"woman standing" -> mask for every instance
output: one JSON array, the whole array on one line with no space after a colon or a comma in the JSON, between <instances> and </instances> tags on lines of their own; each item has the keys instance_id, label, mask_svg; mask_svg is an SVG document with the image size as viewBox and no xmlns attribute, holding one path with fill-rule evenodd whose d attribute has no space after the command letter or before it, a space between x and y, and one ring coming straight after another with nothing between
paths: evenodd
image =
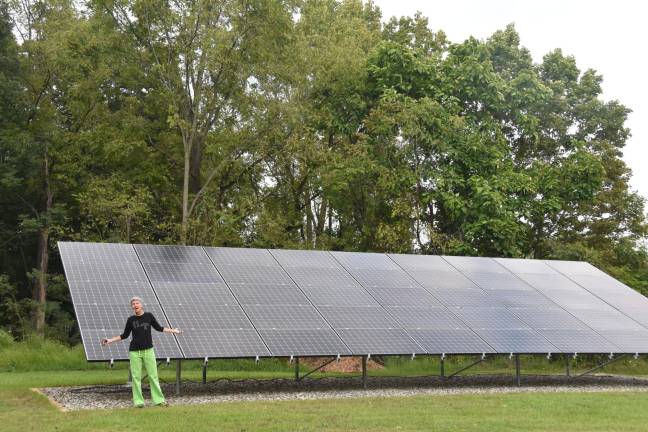
<instances>
[{"instance_id":1,"label":"woman standing","mask_svg":"<svg viewBox=\"0 0 648 432\"><path fill-rule=\"evenodd\" d=\"M151 327L160 332L178 334L182 332L178 329L161 327L152 313L144 312L142 298L134 297L129 301L134 314L127 319L124 331L121 335L103 339L101 345L105 345L128 338L132 332L132 337L129 347L129 355L132 380L132 390L134 406L140 408L144 407L144 399L141 388L142 366L146 369L149 379L152 400L154 405L163 407L167 405L159 383L155 353L152 342Z\"/></svg>"}]
</instances>

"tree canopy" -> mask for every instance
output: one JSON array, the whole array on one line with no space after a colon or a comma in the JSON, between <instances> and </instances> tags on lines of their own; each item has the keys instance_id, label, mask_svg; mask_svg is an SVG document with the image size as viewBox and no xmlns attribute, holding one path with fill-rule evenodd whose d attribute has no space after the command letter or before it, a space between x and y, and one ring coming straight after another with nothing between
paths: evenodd
<instances>
[{"instance_id":1,"label":"tree canopy","mask_svg":"<svg viewBox=\"0 0 648 432\"><path fill-rule=\"evenodd\" d=\"M0 325L19 335L35 330L71 342L78 336L56 246L58 240L102 241L399 252L587 260L637 289L648 294L647 225L643 198L629 188L630 171L621 156L630 132L625 124L629 110L619 102L602 99L602 77L593 70L580 71L574 58L555 48L536 64L512 24L484 40L449 41L441 30L432 30L423 15L382 20L378 7L358 0L148 0L28 1L0 3Z\"/></svg>"}]
</instances>

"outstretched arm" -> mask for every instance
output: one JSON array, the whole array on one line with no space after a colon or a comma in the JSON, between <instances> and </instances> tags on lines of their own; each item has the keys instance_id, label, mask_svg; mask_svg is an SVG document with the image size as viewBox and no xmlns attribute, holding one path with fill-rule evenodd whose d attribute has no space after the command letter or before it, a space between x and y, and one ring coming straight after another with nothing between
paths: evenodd
<instances>
[{"instance_id":1,"label":"outstretched arm","mask_svg":"<svg viewBox=\"0 0 648 432\"><path fill-rule=\"evenodd\" d=\"M151 325L155 330L161 332L179 334L183 332L179 329L175 328L163 327L159 324L154 316L152 318Z\"/></svg>"},{"instance_id":2,"label":"outstretched arm","mask_svg":"<svg viewBox=\"0 0 648 432\"><path fill-rule=\"evenodd\" d=\"M124 331L121 335L102 339L101 344L105 346L105 345L128 338L132 330L132 323L130 319L126 321L126 323Z\"/></svg>"}]
</instances>

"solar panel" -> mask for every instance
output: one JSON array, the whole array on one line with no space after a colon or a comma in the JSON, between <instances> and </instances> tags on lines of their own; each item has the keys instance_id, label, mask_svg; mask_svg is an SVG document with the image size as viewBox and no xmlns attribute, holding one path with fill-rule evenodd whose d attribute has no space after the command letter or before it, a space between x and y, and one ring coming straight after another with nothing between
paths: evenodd
<instances>
[{"instance_id":1,"label":"solar panel","mask_svg":"<svg viewBox=\"0 0 648 432\"><path fill-rule=\"evenodd\" d=\"M542 336L533 330L529 329L476 329L477 334L486 342L498 353L519 353L523 354L542 353L555 353L560 351Z\"/></svg>"},{"instance_id":2,"label":"solar panel","mask_svg":"<svg viewBox=\"0 0 648 432\"><path fill-rule=\"evenodd\" d=\"M378 329L395 328L400 327L382 307L338 307L323 306L318 308L322 314L334 329L349 328L371 328Z\"/></svg>"},{"instance_id":3,"label":"solar panel","mask_svg":"<svg viewBox=\"0 0 648 432\"><path fill-rule=\"evenodd\" d=\"M79 304L75 305L75 310L78 322L80 327L91 329L116 328L124 328L127 320L133 313L127 302L121 305L109 304ZM153 314L156 319L161 326L169 327L166 318L158 304L145 304L144 303L144 310Z\"/></svg>"},{"instance_id":4,"label":"solar panel","mask_svg":"<svg viewBox=\"0 0 648 432\"><path fill-rule=\"evenodd\" d=\"M446 261L463 273L507 273L507 270L496 262L493 258L477 257L451 256L442 256Z\"/></svg>"},{"instance_id":5,"label":"solar panel","mask_svg":"<svg viewBox=\"0 0 648 432\"><path fill-rule=\"evenodd\" d=\"M566 309L573 310L583 309L612 310L611 306L584 290L579 291L565 290L551 290L543 292L545 295L557 304Z\"/></svg>"},{"instance_id":6,"label":"solar panel","mask_svg":"<svg viewBox=\"0 0 648 432\"><path fill-rule=\"evenodd\" d=\"M134 246L140 261L143 263L158 263L162 262L179 263L204 264L208 265L212 264L202 247L190 246L162 245L150 245L138 244Z\"/></svg>"},{"instance_id":7,"label":"solar panel","mask_svg":"<svg viewBox=\"0 0 648 432\"><path fill-rule=\"evenodd\" d=\"M186 357L189 358L202 358L206 357L215 358L224 358L265 357L271 355L256 330L244 329L210 329L206 330L198 329L178 336L178 340Z\"/></svg>"},{"instance_id":8,"label":"solar panel","mask_svg":"<svg viewBox=\"0 0 648 432\"><path fill-rule=\"evenodd\" d=\"M401 270L399 266L386 255L382 254L374 253L346 252L331 252L332 256L343 266L348 269L382 270Z\"/></svg>"},{"instance_id":9,"label":"solar panel","mask_svg":"<svg viewBox=\"0 0 648 432\"><path fill-rule=\"evenodd\" d=\"M440 302L449 307L503 307L503 304L496 299L488 295L479 289L463 290L455 290L446 289L442 290L435 290L431 292Z\"/></svg>"},{"instance_id":10,"label":"solar panel","mask_svg":"<svg viewBox=\"0 0 648 432\"><path fill-rule=\"evenodd\" d=\"M59 249L66 273L78 323L88 360L119 360L128 358L127 345L116 343L106 347L100 346L99 341L105 337L111 337L122 333L127 319L132 313L128 303L131 297L138 296L144 299L145 309L153 313L162 326L168 326L165 316L132 245L120 244L59 242ZM156 352L158 357L183 358L182 354L173 335L164 335L160 339L154 330L153 338L160 343Z\"/></svg>"},{"instance_id":11,"label":"solar panel","mask_svg":"<svg viewBox=\"0 0 648 432\"><path fill-rule=\"evenodd\" d=\"M312 303L317 306L380 306L374 298L362 288L357 288L349 289L345 288L339 289L324 289L316 287L302 287L305 294Z\"/></svg>"},{"instance_id":12,"label":"solar panel","mask_svg":"<svg viewBox=\"0 0 648 432\"><path fill-rule=\"evenodd\" d=\"M177 337L153 332L158 358L228 358L266 356L303 356L474 353L571 353L648 352L648 299L587 263L578 262L342 252L80 243L60 243L59 247L88 360L127 359L127 343L99 346L100 339L120 333L131 312L127 302L133 295L144 298L146 311L153 312L162 325L180 327L186 332Z\"/></svg>"},{"instance_id":13,"label":"solar panel","mask_svg":"<svg viewBox=\"0 0 648 432\"><path fill-rule=\"evenodd\" d=\"M464 289L479 289L472 281L462 274L456 271L454 272L439 272L424 270L413 270L408 273L422 286L429 289L451 289L455 290Z\"/></svg>"},{"instance_id":14,"label":"solar panel","mask_svg":"<svg viewBox=\"0 0 648 432\"><path fill-rule=\"evenodd\" d=\"M279 263L285 268L306 268L341 269L340 265L328 251L300 250L270 250L270 252Z\"/></svg>"},{"instance_id":15,"label":"solar panel","mask_svg":"<svg viewBox=\"0 0 648 432\"><path fill-rule=\"evenodd\" d=\"M421 354L426 351L421 347L402 329L338 329L337 332L354 355L378 355L401 354Z\"/></svg>"},{"instance_id":16,"label":"solar panel","mask_svg":"<svg viewBox=\"0 0 648 432\"><path fill-rule=\"evenodd\" d=\"M319 268L299 267L301 268L287 268L286 270L290 276L301 288L312 287L319 287L327 289L358 288L362 289L359 283L343 269Z\"/></svg>"},{"instance_id":17,"label":"solar panel","mask_svg":"<svg viewBox=\"0 0 648 432\"><path fill-rule=\"evenodd\" d=\"M206 247L203 248L213 262L219 270L232 266L238 267L241 266L259 267L268 266L277 266L277 262L267 249L240 248Z\"/></svg>"},{"instance_id":18,"label":"solar panel","mask_svg":"<svg viewBox=\"0 0 648 432\"><path fill-rule=\"evenodd\" d=\"M300 356L320 356L347 355L352 354L332 329L323 329L313 330L287 330L283 329L269 330L258 330L269 349L272 355L277 357Z\"/></svg>"},{"instance_id":19,"label":"solar panel","mask_svg":"<svg viewBox=\"0 0 648 432\"><path fill-rule=\"evenodd\" d=\"M600 331L600 334L607 339L614 342L614 345L619 346L619 351L623 352L648 353L648 330L644 329L631 330L625 329L619 329L617 330L604 330Z\"/></svg>"},{"instance_id":20,"label":"solar panel","mask_svg":"<svg viewBox=\"0 0 648 432\"><path fill-rule=\"evenodd\" d=\"M619 352L620 350L617 346L602 336L591 330L587 329L542 329L537 331L546 338L562 353L608 353Z\"/></svg>"},{"instance_id":21,"label":"solar panel","mask_svg":"<svg viewBox=\"0 0 648 432\"><path fill-rule=\"evenodd\" d=\"M555 303L545 296L535 291L515 290L493 290L488 294L506 306L511 307L533 306L542 307L546 307L555 306Z\"/></svg>"},{"instance_id":22,"label":"solar panel","mask_svg":"<svg viewBox=\"0 0 648 432\"><path fill-rule=\"evenodd\" d=\"M425 329L421 330L412 330L407 332L430 354L463 354L486 353L494 353L495 351L475 333L471 330L467 329L444 329L440 330Z\"/></svg>"},{"instance_id":23,"label":"solar panel","mask_svg":"<svg viewBox=\"0 0 648 432\"><path fill-rule=\"evenodd\" d=\"M457 270L445 260L441 256L427 255L392 254L391 254L387 255L402 268L407 271L428 271L436 273L437 272L457 272Z\"/></svg>"},{"instance_id":24,"label":"solar panel","mask_svg":"<svg viewBox=\"0 0 648 432\"><path fill-rule=\"evenodd\" d=\"M520 274L530 274L555 275L559 274L558 272L544 262L540 260L505 258L495 258L495 261L506 268L513 273Z\"/></svg>"},{"instance_id":25,"label":"solar panel","mask_svg":"<svg viewBox=\"0 0 648 432\"><path fill-rule=\"evenodd\" d=\"M517 276L530 286L540 291L563 290L575 291L582 292L582 288L564 275L556 274L518 274Z\"/></svg>"},{"instance_id":26,"label":"solar panel","mask_svg":"<svg viewBox=\"0 0 648 432\"><path fill-rule=\"evenodd\" d=\"M255 304L264 304L266 305L281 304L306 305L311 304L299 288L294 285L286 285L256 284L254 285L230 285L233 294L242 305Z\"/></svg>"},{"instance_id":27,"label":"solar panel","mask_svg":"<svg viewBox=\"0 0 648 432\"><path fill-rule=\"evenodd\" d=\"M545 260L544 262L552 268L563 274L570 276L573 275L588 275L586 274L597 275L602 273L599 269L586 262L573 261Z\"/></svg>"},{"instance_id":28,"label":"solar panel","mask_svg":"<svg viewBox=\"0 0 648 432\"><path fill-rule=\"evenodd\" d=\"M403 271L379 270L371 270L359 269L353 271L352 274L355 279L366 288L374 287L405 288L418 288L418 284Z\"/></svg>"},{"instance_id":29,"label":"solar panel","mask_svg":"<svg viewBox=\"0 0 648 432\"><path fill-rule=\"evenodd\" d=\"M103 304L107 303L114 304L121 304L129 307L128 302L132 297L137 296L146 299L154 299L155 297L150 285L148 282L125 283L124 284L106 281L92 281L88 282L72 281L68 281L71 296L74 305L81 304Z\"/></svg>"},{"instance_id":30,"label":"solar panel","mask_svg":"<svg viewBox=\"0 0 648 432\"><path fill-rule=\"evenodd\" d=\"M294 329L312 330L324 328L329 328L327 324L315 308L309 305L245 305L244 308L251 321L257 329L283 329L287 330Z\"/></svg>"},{"instance_id":31,"label":"solar panel","mask_svg":"<svg viewBox=\"0 0 648 432\"><path fill-rule=\"evenodd\" d=\"M403 328L408 330L413 329L434 329L438 330L465 329L469 328L458 318L456 314L445 308L441 307L388 307L387 309L392 316L396 318Z\"/></svg>"},{"instance_id":32,"label":"solar panel","mask_svg":"<svg viewBox=\"0 0 648 432\"><path fill-rule=\"evenodd\" d=\"M103 346L100 344L102 339L120 335L123 331L123 327L117 328L92 329L80 326L80 331L87 360L92 361L123 360L128 360L128 350L130 338ZM169 334L152 331L152 336L156 358L165 358L176 359L184 357L178 347L173 335Z\"/></svg>"},{"instance_id":33,"label":"solar panel","mask_svg":"<svg viewBox=\"0 0 648 432\"><path fill-rule=\"evenodd\" d=\"M470 278L474 283L483 289L488 290L524 290L529 291L533 289L522 280L514 275L509 273L485 273L465 272L466 276Z\"/></svg>"},{"instance_id":34,"label":"solar panel","mask_svg":"<svg viewBox=\"0 0 648 432\"><path fill-rule=\"evenodd\" d=\"M584 323L565 310L559 308L535 307L521 307L510 309L517 317L533 329L572 330L590 330Z\"/></svg>"},{"instance_id":35,"label":"solar panel","mask_svg":"<svg viewBox=\"0 0 648 432\"><path fill-rule=\"evenodd\" d=\"M165 310L172 326L177 327L187 332L186 337L191 337L191 331L197 329L250 329L254 328L239 305L192 305L165 305Z\"/></svg>"},{"instance_id":36,"label":"solar panel","mask_svg":"<svg viewBox=\"0 0 648 432\"><path fill-rule=\"evenodd\" d=\"M386 287L371 287L366 290L375 298L377 302L383 306L443 306L432 294L422 288L406 288L394 289Z\"/></svg>"},{"instance_id":37,"label":"solar panel","mask_svg":"<svg viewBox=\"0 0 648 432\"><path fill-rule=\"evenodd\" d=\"M277 265L276 267L244 266L235 267L231 266L219 268L219 270L225 280L230 286L243 284L252 285L295 285L287 273Z\"/></svg>"},{"instance_id":38,"label":"solar panel","mask_svg":"<svg viewBox=\"0 0 648 432\"><path fill-rule=\"evenodd\" d=\"M606 311L598 310L581 309L572 311L573 315L575 316L592 328L598 331L607 330L641 330L645 328L630 318L615 310Z\"/></svg>"},{"instance_id":39,"label":"solar panel","mask_svg":"<svg viewBox=\"0 0 648 432\"><path fill-rule=\"evenodd\" d=\"M506 308L467 307L466 307L456 309L457 315L471 328L475 330L480 329L495 329L499 330L506 329L521 329L530 328L526 324L513 314Z\"/></svg>"},{"instance_id":40,"label":"solar panel","mask_svg":"<svg viewBox=\"0 0 648 432\"><path fill-rule=\"evenodd\" d=\"M177 283L168 283L156 282L154 285L156 295L162 304L167 305L236 305L237 303L229 288L224 284L212 284L190 283L181 282Z\"/></svg>"}]
</instances>

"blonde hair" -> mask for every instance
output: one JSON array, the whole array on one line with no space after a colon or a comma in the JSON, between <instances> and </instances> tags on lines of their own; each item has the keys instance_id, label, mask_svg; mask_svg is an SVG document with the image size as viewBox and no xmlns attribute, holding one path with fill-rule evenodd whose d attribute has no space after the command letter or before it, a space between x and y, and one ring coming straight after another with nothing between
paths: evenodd
<instances>
[{"instance_id":1,"label":"blonde hair","mask_svg":"<svg viewBox=\"0 0 648 432\"><path fill-rule=\"evenodd\" d=\"M135 296L131 298L129 304L132 305L132 302L135 301L140 301L138 302L143 303L143 301L140 297L136 296Z\"/></svg>"}]
</instances>

